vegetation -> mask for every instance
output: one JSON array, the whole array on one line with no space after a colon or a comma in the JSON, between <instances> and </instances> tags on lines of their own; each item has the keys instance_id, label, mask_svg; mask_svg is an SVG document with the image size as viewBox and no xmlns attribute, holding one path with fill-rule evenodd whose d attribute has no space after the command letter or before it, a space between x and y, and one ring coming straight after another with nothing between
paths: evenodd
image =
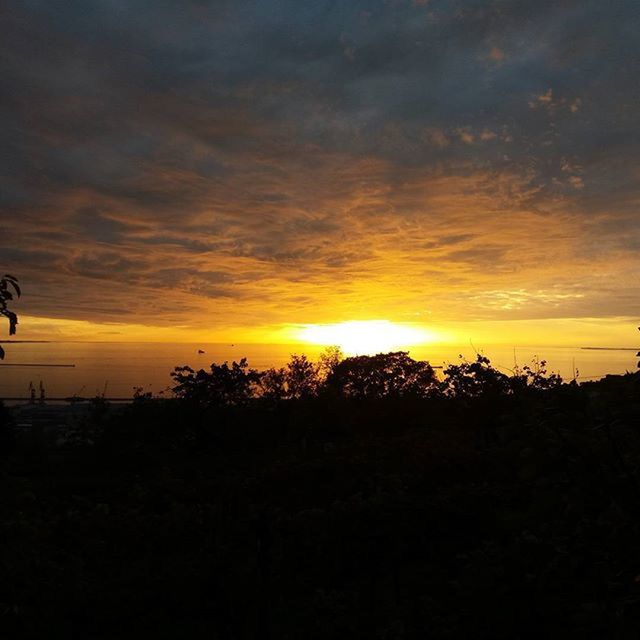
<instances>
[{"instance_id":1,"label":"vegetation","mask_svg":"<svg viewBox=\"0 0 640 640\"><path fill-rule=\"evenodd\" d=\"M243 358L239 363L234 362L230 368L227 363L220 365L212 364L210 373L203 370L195 371L187 366L177 367L171 375L177 384L173 389L176 396L204 406L214 405L218 406L243 405L252 397L252 386L258 382L260 376L256 371L248 368L247 359Z\"/></svg>"},{"instance_id":2,"label":"vegetation","mask_svg":"<svg viewBox=\"0 0 640 640\"><path fill-rule=\"evenodd\" d=\"M359 356L345 359L335 365L326 380L327 387L344 397L363 399L394 397L427 397L438 389L439 385L433 368L426 362L416 361L410 358L406 352L397 352L372 356Z\"/></svg>"},{"instance_id":3,"label":"vegetation","mask_svg":"<svg viewBox=\"0 0 640 640\"><path fill-rule=\"evenodd\" d=\"M464 398L511 395L526 391L541 391L561 386L564 382L558 374L547 372L545 360L535 361L510 375L501 372L491 365L490 360L479 353L473 363L465 360L444 369L444 380L439 380L429 362L414 360L402 351L370 356L343 357L339 349L333 347L324 352L317 363L313 363L305 356L293 355L285 367L259 372L250 368L246 359L230 364L212 364L209 373L203 369L196 371L186 366L176 368L171 375L176 383L172 390L176 397L204 406L239 406L254 400L266 399L278 401L338 397L362 400L388 398L423 398L440 396Z\"/></svg>"},{"instance_id":4,"label":"vegetation","mask_svg":"<svg viewBox=\"0 0 640 640\"><path fill-rule=\"evenodd\" d=\"M18 322L17 314L9 309L10 302L14 300L14 295L20 298L21 292L17 278L6 273L0 280L0 314L8 319L9 323L9 335L15 335ZM0 344L0 359L4 359L5 351Z\"/></svg>"},{"instance_id":5,"label":"vegetation","mask_svg":"<svg viewBox=\"0 0 640 640\"><path fill-rule=\"evenodd\" d=\"M39 430L14 430L17 442L1 463L0 508L3 543L0 547L0 624L7 637L134 638L146 633L158 638L264 639L337 638L386 640L441 639L634 638L640 625L640 431L640 373L608 377L596 383L565 384L539 361L507 377L483 357L451 365L438 377L428 363L413 360L403 352L345 359L333 350L316 363L297 355L284 368L258 373L244 360L199 371L181 367L174 372L176 398L153 399L141 391L130 405L116 407L99 398L83 413L75 412L66 437L48 444Z\"/></svg>"}]
</instances>

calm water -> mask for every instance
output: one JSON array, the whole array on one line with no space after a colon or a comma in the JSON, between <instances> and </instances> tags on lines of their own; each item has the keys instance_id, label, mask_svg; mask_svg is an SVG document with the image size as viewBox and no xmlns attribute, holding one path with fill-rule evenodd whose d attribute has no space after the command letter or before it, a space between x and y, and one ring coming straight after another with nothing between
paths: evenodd
<instances>
[{"instance_id":1,"label":"calm water","mask_svg":"<svg viewBox=\"0 0 640 640\"><path fill-rule=\"evenodd\" d=\"M134 387L139 386L155 394L168 388L171 383L170 372L175 366L187 364L195 368L206 368L210 363L247 357L251 366L258 369L284 365L291 353L305 353L314 359L323 348L307 345L259 345L121 343L91 343L53 342L38 344L6 344L6 364L75 364L74 368L26 367L0 366L0 397L27 396L29 383L33 382L37 388L41 380L49 397L64 397L74 394L89 396L106 391L107 397L130 397ZM622 373L636 370L636 350L586 350L568 347L520 346L515 348L515 358L520 366L529 363L535 355L548 360L550 370L558 372L566 379L572 379L574 365L579 371L579 380L599 378L608 373ZM475 351L469 346L438 346L417 347L409 349L412 358L429 360L434 366L457 361L459 353L470 359L475 358ZM489 346L479 349L492 360L493 364L505 371L514 368L514 347ZM198 349L204 350L206 354L198 354Z\"/></svg>"}]
</instances>

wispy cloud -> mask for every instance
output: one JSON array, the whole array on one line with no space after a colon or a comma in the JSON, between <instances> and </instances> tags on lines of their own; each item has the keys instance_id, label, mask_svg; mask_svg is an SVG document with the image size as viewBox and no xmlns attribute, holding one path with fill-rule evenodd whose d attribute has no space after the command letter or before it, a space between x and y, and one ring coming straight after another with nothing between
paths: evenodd
<instances>
[{"instance_id":1,"label":"wispy cloud","mask_svg":"<svg viewBox=\"0 0 640 640\"><path fill-rule=\"evenodd\" d=\"M638 108L639 15L632 1L621 2L614 13L598 2L485 3L413 2L300 3L286 0L182 3L42 2L17 3L0 16L1 129L0 256L25 282L24 312L40 317L191 327L336 321L368 317L404 320L422 313L441 320L629 316L640 314L640 288L628 274L638 269Z\"/></svg>"}]
</instances>

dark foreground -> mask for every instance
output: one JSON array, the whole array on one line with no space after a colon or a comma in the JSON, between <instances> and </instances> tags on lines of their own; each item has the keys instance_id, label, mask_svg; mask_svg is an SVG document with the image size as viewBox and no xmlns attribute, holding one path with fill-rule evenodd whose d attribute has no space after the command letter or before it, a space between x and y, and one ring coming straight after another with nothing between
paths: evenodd
<instances>
[{"instance_id":1,"label":"dark foreground","mask_svg":"<svg viewBox=\"0 0 640 640\"><path fill-rule=\"evenodd\" d=\"M500 397L355 400L332 398L251 403L246 407L204 409L185 401L154 401L142 398L127 407L111 408L97 401L90 413L77 419L64 445L54 447L34 433L14 435L5 412L1 469L0 630L5 638L139 638L283 639L564 638L638 638L640 628L640 380L630 375L584 386L566 385L542 392Z\"/></svg>"}]
</instances>

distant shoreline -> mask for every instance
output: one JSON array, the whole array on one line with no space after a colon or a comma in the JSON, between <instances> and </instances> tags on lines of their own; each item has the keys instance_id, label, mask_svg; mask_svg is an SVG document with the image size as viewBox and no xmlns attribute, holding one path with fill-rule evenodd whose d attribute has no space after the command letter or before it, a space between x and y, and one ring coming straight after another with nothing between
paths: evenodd
<instances>
[{"instance_id":1,"label":"distant shoreline","mask_svg":"<svg viewBox=\"0 0 640 640\"><path fill-rule=\"evenodd\" d=\"M591 350L612 351L638 351L638 348L618 347L581 347L582 350Z\"/></svg>"},{"instance_id":2,"label":"distant shoreline","mask_svg":"<svg viewBox=\"0 0 640 640\"><path fill-rule=\"evenodd\" d=\"M36 343L40 344L45 343L50 343L53 341L47 340L0 340L0 344L17 344L32 343L30 344Z\"/></svg>"}]
</instances>

